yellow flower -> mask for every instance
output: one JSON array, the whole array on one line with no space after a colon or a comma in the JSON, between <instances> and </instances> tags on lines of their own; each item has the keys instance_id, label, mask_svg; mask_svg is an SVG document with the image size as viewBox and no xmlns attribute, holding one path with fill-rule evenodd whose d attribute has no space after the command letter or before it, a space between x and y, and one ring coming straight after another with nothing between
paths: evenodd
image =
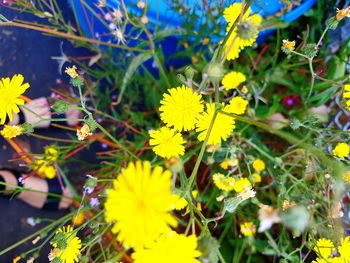
<instances>
[{"instance_id":1,"label":"yellow flower","mask_svg":"<svg viewBox=\"0 0 350 263\"><path fill-rule=\"evenodd\" d=\"M16 256L18 257L13 258L13 263L16 263L20 261L21 257L20 256Z\"/></svg>"},{"instance_id":2,"label":"yellow flower","mask_svg":"<svg viewBox=\"0 0 350 263\"><path fill-rule=\"evenodd\" d=\"M37 169L38 174L43 175L47 178L49 179L53 179L56 175L56 170L54 166L50 164L43 160L37 160L34 165L35 169Z\"/></svg>"},{"instance_id":3,"label":"yellow flower","mask_svg":"<svg viewBox=\"0 0 350 263\"><path fill-rule=\"evenodd\" d=\"M349 184L350 184L350 171L346 171L348 172L343 173L342 178L343 176L343 180Z\"/></svg>"},{"instance_id":4,"label":"yellow flower","mask_svg":"<svg viewBox=\"0 0 350 263\"><path fill-rule=\"evenodd\" d=\"M161 113L161 120L169 127L174 127L174 129L181 131L187 131L195 129L195 123L201 112L203 112L202 96L194 91L190 88L183 85L182 87L173 88L168 90L169 94L163 94L163 98L160 103L162 105L159 109Z\"/></svg>"},{"instance_id":5,"label":"yellow flower","mask_svg":"<svg viewBox=\"0 0 350 263\"><path fill-rule=\"evenodd\" d=\"M347 100L346 101L346 105L349 111L350 109L350 84L345 84L344 87L343 99Z\"/></svg>"},{"instance_id":6,"label":"yellow flower","mask_svg":"<svg viewBox=\"0 0 350 263\"><path fill-rule=\"evenodd\" d=\"M9 126L11 125L5 125L2 131L0 132L3 137L9 139L14 138L22 134L24 131L22 127L17 125Z\"/></svg>"},{"instance_id":7,"label":"yellow flower","mask_svg":"<svg viewBox=\"0 0 350 263\"><path fill-rule=\"evenodd\" d=\"M79 226L80 225L84 222L85 218L85 216L84 212L80 212L75 216L73 217L72 221L75 226Z\"/></svg>"},{"instance_id":8,"label":"yellow flower","mask_svg":"<svg viewBox=\"0 0 350 263\"><path fill-rule=\"evenodd\" d=\"M350 17L350 6L349 6L344 9L338 9L337 7L337 10L336 13L337 11L336 18L339 22L340 21L346 17Z\"/></svg>"},{"instance_id":9,"label":"yellow flower","mask_svg":"<svg viewBox=\"0 0 350 263\"><path fill-rule=\"evenodd\" d=\"M244 74L240 72L233 71L228 73L223 77L222 82L222 83L226 90L234 89L237 87L246 80L246 78Z\"/></svg>"},{"instance_id":10,"label":"yellow flower","mask_svg":"<svg viewBox=\"0 0 350 263\"><path fill-rule=\"evenodd\" d=\"M167 127L161 127L159 130L153 131L150 134L151 139L150 140L150 145L153 146L153 151L158 155L165 158L169 159L173 157L178 157L183 155L185 151L185 149L184 145L185 141L182 136L180 132L179 134L176 130L171 129Z\"/></svg>"},{"instance_id":11,"label":"yellow flower","mask_svg":"<svg viewBox=\"0 0 350 263\"><path fill-rule=\"evenodd\" d=\"M56 146L50 145L45 147L44 156L45 154L45 160L49 162L55 162L58 158L58 154L59 156L58 150L54 147Z\"/></svg>"},{"instance_id":12,"label":"yellow flower","mask_svg":"<svg viewBox=\"0 0 350 263\"><path fill-rule=\"evenodd\" d=\"M177 222L170 212L174 201L174 197L171 191L171 172L168 170L163 171L163 167L157 166L152 170L149 161L143 162L139 161L135 163L130 163L127 168L123 169L113 184L114 188L107 190L107 199L105 205L105 209L106 221L115 223L112 229L112 233L118 233L118 240L128 247L132 246L137 249L149 245L162 234L170 231L170 226L176 226Z\"/></svg>"},{"instance_id":13,"label":"yellow flower","mask_svg":"<svg viewBox=\"0 0 350 263\"><path fill-rule=\"evenodd\" d=\"M77 69L75 65L71 66L73 67L66 67L65 73L69 75L72 79L74 79L80 75L77 73Z\"/></svg>"},{"instance_id":14,"label":"yellow flower","mask_svg":"<svg viewBox=\"0 0 350 263\"><path fill-rule=\"evenodd\" d=\"M296 41L295 43L295 41L283 40L282 43L282 49L286 49L285 50L290 52L295 50Z\"/></svg>"},{"instance_id":15,"label":"yellow flower","mask_svg":"<svg viewBox=\"0 0 350 263\"><path fill-rule=\"evenodd\" d=\"M258 27L262 21L262 17L257 14L250 16L251 10L250 7L242 17L241 21L237 21L235 27L232 32L226 43L225 48L226 54L228 60L232 60L236 59L239 55L240 51L245 47L250 46L254 43L258 35ZM230 31L233 24L239 17L242 11L243 7L241 3L235 3L224 10L224 17L228 23L226 30L228 34Z\"/></svg>"},{"instance_id":16,"label":"yellow flower","mask_svg":"<svg viewBox=\"0 0 350 263\"><path fill-rule=\"evenodd\" d=\"M341 256L344 260L344 262L350 262L350 237L348 236L346 237L341 239L341 244L338 248L338 251Z\"/></svg>"},{"instance_id":17,"label":"yellow flower","mask_svg":"<svg viewBox=\"0 0 350 263\"><path fill-rule=\"evenodd\" d=\"M334 248L334 245L332 241L324 238L321 238L317 240L316 245L314 248L314 251L321 257L327 259L331 255Z\"/></svg>"},{"instance_id":18,"label":"yellow flower","mask_svg":"<svg viewBox=\"0 0 350 263\"><path fill-rule=\"evenodd\" d=\"M264 170L266 167L265 162L260 159L256 159L253 163L253 168L257 171L259 172L260 171Z\"/></svg>"},{"instance_id":19,"label":"yellow flower","mask_svg":"<svg viewBox=\"0 0 350 263\"><path fill-rule=\"evenodd\" d=\"M187 207L188 204L185 198L180 196L181 195L175 194L174 195L175 201L173 205L173 209L177 210L181 210ZM198 193L197 189L192 191L192 195L195 199L197 197Z\"/></svg>"},{"instance_id":20,"label":"yellow flower","mask_svg":"<svg viewBox=\"0 0 350 263\"><path fill-rule=\"evenodd\" d=\"M248 103L248 101L239 96L236 96L230 100L230 103L228 107L228 111L231 113L238 114L236 115L241 115L245 113Z\"/></svg>"},{"instance_id":21,"label":"yellow flower","mask_svg":"<svg viewBox=\"0 0 350 263\"><path fill-rule=\"evenodd\" d=\"M6 119L6 116L8 116L11 122L13 118L13 114L17 114L20 110L18 105L24 105L24 100L19 97L31 86L27 83L23 84L24 78L22 74L18 74L13 76L11 80L7 77L8 78L1 78L0 81L0 125L5 123Z\"/></svg>"},{"instance_id":22,"label":"yellow flower","mask_svg":"<svg viewBox=\"0 0 350 263\"><path fill-rule=\"evenodd\" d=\"M245 236L253 236L256 232L256 226L251 222L246 222L241 224L240 225L240 229L241 233Z\"/></svg>"},{"instance_id":23,"label":"yellow flower","mask_svg":"<svg viewBox=\"0 0 350 263\"><path fill-rule=\"evenodd\" d=\"M221 144L222 139L225 142L235 128L235 122L234 118L223 113L219 112L216 117L208 139L207 144L214 144L212 145ZM215 103L207 103L206 106L206 111L198 119L196 131L199 132L198 139L200 141L204 141L206 137L210 124L215 112ZM223 110L224 111L228 112L228 106L225 106Z\"/></svg>"},{"instance_id":24,"label":"yellow flower","mask_svg":"<svg viewBox=\"0 0 350 263\"><path fill-rule=\"evenodd\" d=\"M334 149L333 150L333 155L336 157L342 158L346 158L349 154L350 150L350 146L349 148L348 144L344 143L338 143Z\"/></svg>"},{"instance_id":25,"label":"yellow flower","mask_svg":"<svg viewBox=\"0 0 350 263\"><path fill-rule=\"evenodd\" d=\"M92 135L90 128L87 124L85 124L79 129L77 129L77 134L78 140L82 141L86 139L88 136Z\"/></svg>"},{"instance_id":26,"label":"yellow flower","mask_svg":"<svg viewBox=\"0 0 350 263\"><path fill-rule=\"evenodd\" d=\"M261 178L260 174L256 173L253 173L252 176L254 179L254 183L260 183L262 179Z\"/></svg>"},{"instance_id":27,"label":"yellow flower","mask_svg":"<svg viewBox=\"0 0 350 263\"><path fill-rule=\"evenodd\" d=\"M132 257L135 263L156 263L160 262L173 263L201 263L197 258L202 254L197 248L197 237L193 235L188 236L174 232L169 233L165 234L158 240L147 248L145 249L140 249L133 253Z\"/></svg>"},{"instance_id":28,"label":"yellow flower","mask_svg":"<svg viewBox=\"0 0 350 263\"><path fill-rule=\"evenodd\" d=\"M213 181L217 188L219 188L219 189L227 192L233 190L234 188L235 183L235 179L232 177L227 177L224 175L220 173L215 173L213 176Z\"/></svg>"},{"instance_id":29,"label":"yellow flower","mask_svg":"<svg viewBox=\"0 0 350 263\"><path fill-rule=\"evenodd\" d=\"M246 178L240 178L240 179L236 181L233 187L234 190L238 193L239 193L246 189L250 187L251 185L250 181Z\"/></svg>"},{"instance_id":30,"label":"yellow flower","mask_svg":"<svg viewBox=\"0 0 350 263\"><path fill-rule=\"evenodd\" d=\"M238 160L236 159L227 159L220 163L220 167L224 169L225 170L226 170L230 167L236 166L238 164Z\"/></svg>"},{"instance_id":31,"label":"yellow flower","mask_svg":"<svg viewBox=\"0 0 350 263\"><path fill-rule=\"evenodd\" d=\"M56 233L63 233L66 239L66 244L65 248L59 248L59 250L56 249L55 254L51 261L55 258L61 259L62 263L70 263L79 262L79 260L77 256L80 254L81 244L81 240L74 234L73 229L69 224L67 227L63 227L59 229ZM53 245L54 248L58 248L59 244L55 243Z\"/></svg>"}]
</instances>

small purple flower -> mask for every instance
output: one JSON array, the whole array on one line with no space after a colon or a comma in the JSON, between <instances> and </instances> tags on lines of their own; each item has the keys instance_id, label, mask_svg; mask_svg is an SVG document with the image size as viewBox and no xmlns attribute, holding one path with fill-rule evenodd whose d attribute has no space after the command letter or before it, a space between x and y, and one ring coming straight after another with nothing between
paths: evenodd
<instances>
[{"instance_id":1,"label":"small purple flower","mask_svg":"<svg viewBox=\"0 0 350 263\"><path fill-rule=\"evenodd\" d=\"M91 195L90 194L94 191L94 187L85 187L84 190L85 194Z\"/></svg>"},{"instance_id":2,"label":"small purple flower","mask_svg":"<svg viewBox=\"0 0 350 263\"><path fill-rule=\"evenodd\" d=\"M90 200L90 206L94 207L98 207L100 203L98 198L92 197Z\"/></svg>"}]
</instances>

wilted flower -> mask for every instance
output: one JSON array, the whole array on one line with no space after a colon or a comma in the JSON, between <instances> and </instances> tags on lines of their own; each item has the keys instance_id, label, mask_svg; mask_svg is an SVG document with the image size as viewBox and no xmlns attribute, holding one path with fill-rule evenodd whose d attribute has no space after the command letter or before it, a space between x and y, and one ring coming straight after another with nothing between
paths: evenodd
<instances>
[{"instance_id":1,"label":"wilted flower","mask_svg":"<svg viewBox=\"0 0 350 263\"><path fill-rule=\"evenodd\" d=\"M278 210L270 206L262 204L259 204L260 208L258 213L259 221L260 219L260 224L258 230L258 232L263 232L271 228L272 225L281 221L281 219L279 215Z\"/></svg>"},{"instance_id":2,"label":"wilted flower","mask_svg":"<svg viewBox=\"0 0 350 263\"><path fill-rule=\"evenodd\" d=\"M86 139L88 136L92 135L90 128L87 124L85 124L79 129L77 129L77 134L78 140L82 141Z\"/></svg>"},{"instance_id":3,"label":"wilted flower","mask_svg":"<svg viewBox=\"0 0 350 263\"><path fill-rule=\"evenodd\" d=\"M74 79L79 76L78 71L77 73L77 68L74 64L72 67L66 67L65 73L69 75L72 79Z\"/></svg>"},{"instance_id":4,"label":"wilted flower","mask_svg":"<svg viewBox=\"0 0 350 263\"><path fill-rule=\"evenodd\" d=\"M350 17L350 6L347 7L343 9L338 9L337 7L337 11L336 18L339 22L340 21L346 17Z\"/></svg>"}]
</instances>

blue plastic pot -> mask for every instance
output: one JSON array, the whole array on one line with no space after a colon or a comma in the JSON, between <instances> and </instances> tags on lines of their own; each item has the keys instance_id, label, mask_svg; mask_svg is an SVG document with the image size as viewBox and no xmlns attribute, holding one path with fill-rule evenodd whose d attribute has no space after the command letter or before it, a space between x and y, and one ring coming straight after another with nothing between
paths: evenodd
<instances>
[{"instance_id":1,"label":"blue plastic pot","mask_svg":"<svg viewBox=\"0 0 350 263\"><path fill-rule=\"evenodd\" d=\"M95 6L98 1L96 0L68 0L75 11L80 28L83 30L87 37L96 38L93 34L97 32L101 35L107 31L106 27L97 19L83 3L83 2L91 8L98 12ZM158 20L164 25L171 28L181 27L182 26L179 14L171 10L168 5L169 2L165 0L150 0L148 3L148 8L147 15L150 21L149 25L152 30L157 21L156 20L158 12ZM284 3L279 0L254 0L251 6L251 8L254 13L258 13L263 16L269 16L277 13L284 7ZM290 23L298 18L310 9L316 2L316 0L304 0L301 4L280 18L283 20ZM129 11L135 14L139 14L142 12L136 6L137 0L124 0L125 3ZM190 8L193 7L199 17L203 17L201 8L194 8L202 1L196 0L189 0L185 2ZM110 1L108 3L109 8L118 8L118 0ZM271 30L267 30L270 32L263 31L259 33L262 35L271 34Z\"/></svg>"},{"instance_id":2,"label":"blue plastic pot","mask_svg":"<svg viewBox=\"0 0 350 263\"><path fill-rule=\"evenodd\" d=\"M108 35L108 30L97 17L93 15L90 9L92 9L98 13L97 0L68 0L76 15L80 27L88 38L96 38L98 33L98 38L104 41L110 41L115 42L115 37ZM169 28L174 28L181 27L181 18L179 14L171 10L168 5L169 0L151 0L147 1L148 6L147 15L149 21L148 27L153 30L158 18L158 22ZM270 16L279 12L285 5L279 0L254 0L251 6L252 11L261 15L262 16ZM289 23L295 20L309 10L316 2L316 0L304 0L301 4L280 18ZM175 37L167 37L161 44L163 47L164 56L168 57L176 52L178 39ZM202 4L202 0L184 0L184 2L190 9L194 9L199 17L204 17L201 8L197 8ZM141 15L141 10L136 7L137 0L124 0L124 2L130 12L137 15ZM264 41L266 37L274 33L274 29L260 31L257 42L260 43ZM109 0L107 5L111 8L118 8L118 0ZM172 61L170 65L177 66L181 66L184 61ZM135 45L137 43L132 41L127 43L131 46ZM218 42L220 39L212 39L212 41ZM219 21L223 23L225 21Z\"/></svg>"}]
</instances>

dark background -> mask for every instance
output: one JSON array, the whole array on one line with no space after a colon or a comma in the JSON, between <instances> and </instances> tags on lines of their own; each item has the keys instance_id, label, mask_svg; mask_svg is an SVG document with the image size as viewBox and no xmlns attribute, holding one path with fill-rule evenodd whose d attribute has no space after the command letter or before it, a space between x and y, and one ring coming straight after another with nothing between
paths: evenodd
<instances>
[{"instance_id":1,"label":"dark background","mask_svg":"<svg viewBox=\"0 0 350 263\"><path fill-rule=\"evenodd\" d=\"M59 75L59 69L58 62L50 57L55 56L61 56L60 46L63 41L63 50L67 55L72 56L78 52L70 43L58 38L46 36L32 30L10 27L0 27L0 77L12 77L12 75L19 73L23 74L25 81L30 84L30 88L26 91L25 95L31 99L43 96L49 96L51 92L50 88L56 87L59 81L69 82L67 76ZM52 220L61 217L69 211L43 211L35 209L17 200L7 200L0 197L0 251L12 244L37 231L49 223L49 220L33 227L27 224L27 217L51 219ZM5 140L0 135L0 165L9 165L13 167L18 167L18 163L7 161L17 157L15 153ZM29 14L21 13L12 10L0 5L0 13L10 20L16 18L24 20L36 21L39 19ZM34 247L30 241L12 250L4 255L0 256L0 262L3 263L11 262L14 257ZM45 141L26 136L21 136L30 146L33 153L42 153L44 146L50 144L50 141ZM54 137L62 137L67 136L66 132L55 128L51 128L47 130L36 131L36 133L49 134ZM49 262L47 257L50 248L47 245L42 252L40 258L35 260L35 262ZM71 16L70 10L65 1L59 1L62 6L63 13L67 16ZM80 166L80 171L73 176L84 175ZM74 157L78 159L84 158L80 155ZM83 153L85 159L87 153ZM22 260L19 262L26 262L26 260ZM65 63L64 67L69 65Z\"/></svg>"}]
</instances>

